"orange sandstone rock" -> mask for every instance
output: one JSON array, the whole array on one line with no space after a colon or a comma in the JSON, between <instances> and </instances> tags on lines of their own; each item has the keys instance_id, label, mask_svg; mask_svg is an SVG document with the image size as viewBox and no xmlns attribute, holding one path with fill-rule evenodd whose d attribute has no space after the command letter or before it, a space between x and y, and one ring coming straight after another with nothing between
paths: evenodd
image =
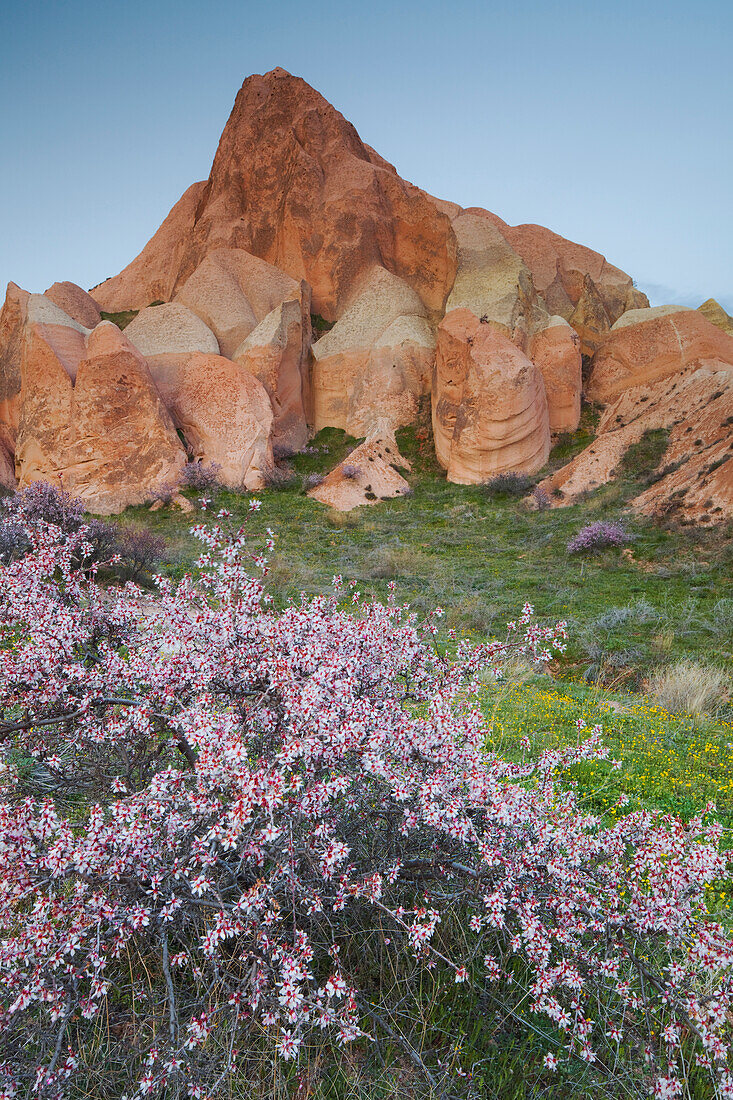
<instances>
[{"instance_id":1,"label":"orange sandstone rock","mask_svg":"<svg viewBox=\"0 0 733 1100\"><path fill-rule=\"evenodd\" d=\"M138 307L158 298L169 301L212 248L242 248L312 286L314 310L330 321L337 318L356 281L373 265L381 264L412 286L429 309L441 311L455 274L455 245L449 220L423 192L402 180L394 168L363 144L353 126L308 84L278 68L263 76L250 76L243 84L221 138L208 181L188 190L142 253L118 276L94 288L95 299L107 310Z\"/></svg>"},{"instance_id":2,"label":"orange sandstone rock","mask_svg":"<svg viewBox=\"0 0 733 1100\"><path fill-rule=\"evenodd\" d=\"M0 438L3 455L1 483L8 488L13 488L14 476L10 476L9 468L12 464L20 412L21 362L27 306L30 294L11 282L7 286L6 297L0 315Z\"/></svg>"},{"instance_id":3,"label":"orange sandstone rock","mask_svg":"<svg viewBox=\"0 0 733 1100\"><path fill-rule=\"evenodd\" d=\"M44 296L49 299L62 309L66 314L86 328L91 329L100 323L101 319L99 306L89 294L73 282L66 281L55 283L45 291Z\"/></svg>"},{"instance_id":4,"label":"orange sandstone rock","mask_svg":"<svg viewBox=\"0 0 733 1100\"><path fill-rule=\"evenodd\" d=\"M447 471L448 480L466 484L480 483L498 474L510 471L534 473L547 462L550 446L549 419L544 384L540 370L494 325L480 322L470 310L462 309L448 313L438 328L438 339L432 391L433 426L437 459Z\"/></svg>"},{"instance_id":5,"label":"orange sandstone rock","mask_svg":"<svg viewBox=\"0 0 733 1100\"><path fill-rule=\"evenodd\" d=\"M273 464L271 437L273 414L269 398L261 382L246 368L219 355L196 352L188 356L153 359L151 368L159 391L177 426L183 433L195 459L220 464L219 480L228 487L252 489L263 487L262 471Z\"/></svg>"},{"instance_id":6,"label":"orange sandstone rock","mask_svg":"<svg viewBox=\"0 0 733 1100\"><path fill-rule=\"evenodd\" d=\"M106 515L150 499L156 488L176 480L186 458L169 415L154 384L144 358L113 325L105 321L87 337L84 355L70 371L68 350L54 342L53 326L31 325L22 361L22 407L16 451L16 466L21 487L39 479L58 484L83 500L88 510Z\"/></svg>"},{"instance_id":7,"label":"orange sandstone rock","mask_svg":"<svg viewBox=\"0 0 733 1100\"><path fill-rule=\"evenodd\" d=\"M634 323L624 323L625 318L612 329L594 357L586 392L590 400L604 403L610 401L629 388L652 383L678 373L698 360L714 358L733 365L733 338L709 322L697 310L679 309L670 312L667 307L636 311L632 319Z\"/></svg>"},{"instance_id":8,"label":"orange sandstone rock","mask_svg":"<svg viewBox=\"0 0 733 1100\"><path fill-rule=\"evenodd\" d=\"M596 440L571 462L542 483L557 504L571 503L584 493L598 487L614 477L628 448L650 430L666 429L670 432L668 447L651 485L632 501L635 510L652 515L674 515L708 525L733 516L733 365L714 359L703 359L676 373L628 387L605 410L601 418Z\"/></svg>"},{"instance_id":9,"label":"orange sandstone rock","mask_svg":"<svg viewBox=\"0 0 733 1100\"><path fill-rule=\"evenodd\" d=\"M586 277L591 280L611 324L627 309L649 306L645 295L634 287L632 278L610 263L598 252L563 237L542 226L531 224L510 226L495 215L477 208L470 211L491 219L514 249L522 258L532 274L535 286L544 299L550 312L560 315L569 320L582 295Z\"/></svg>"},{"instance_id":10,"label":"orange sandstone rock","mask_svg":"<svg viewBox=\"0 0 733 1100\"><path fill-rule=\"evenodd\" d=\"M306 419L306 406L309 402L309 381L310 321L307 291L303 297L285 301L268 313L235 351L233 359L254 375L262 384L270 400L274 416L272 426L272 442L286 452L295 453L303 447L310 436Z\"/></svg>"},{"instance_id":11,"label":"orange sandstone rock","mask_svg":"<svg viewBox=\"0 0 733 1100\"><path fill-rule=\"evenodd\" d=\"M552 316L545 327L539 330L530 338L528 350L529 357L542 374L547 398L550 430L552 434L576 431L580 420L582 385L582 361L579 336L565 320L558 316Z\"/></svg>"},{"instance_id":12,"label":"orange sandstone rock","mask_svg":"<svg viewBox=\"0 0 733 1100\"><path fill-rule=\"evenodd\" d=\"M417 293L402 280L380 267L374 267L366 276L337 324L314 344L312 380L315 431L327 426L342 428L354 436L388 435L399 427L412 422L417 414L420 397L429 391L435 342L425 308Z\"/></svg>"},{"instance_id":13,"label":"orange sandstone rock","mask_svg":"<svg viewBox=\"0 0 733 1100\"><path fill-rule=\"evenodd\" d=\"M408 492L410 487L399 471L410 469L410 463L400 454L393 436L382 439L368 439L348 455L346 459L331 471L319 486L309 491L309 496L340 511L348 511L363 505L374 504L381 500L390 499Z\"/></svg>"}]
</instances>

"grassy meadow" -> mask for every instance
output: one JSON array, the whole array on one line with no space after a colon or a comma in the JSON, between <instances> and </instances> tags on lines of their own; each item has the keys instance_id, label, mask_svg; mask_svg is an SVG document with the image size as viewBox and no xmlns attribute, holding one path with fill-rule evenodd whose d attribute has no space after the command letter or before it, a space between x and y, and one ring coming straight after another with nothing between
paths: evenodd
<instances>
[{"instance_id":1,"label":"grassy meadow","mask_svg":"<svg viewBox=\"0 0 733 1100\"><path fill-rule=\"evenodd\" d=\"M733 672L733 524L712 529L677 526L631 517L626 504L650 475L664 449L663 433L654 433L626 455L623 476L571 507L532 510L521 496L450 484L436 463L428 431L410 428L397 434L403 455L412 462L411 495L341 514L305 496L302 483L309 474L327 472L355 446L342 432L327 428L314 439L310 453L293 457L291 485L257 494L264 506L251 522L253 530L273 529L277 538L269 582L277 602L328 591L335 573L357 582L360 592L385 598L390 580L396 582L398 598L423 614L441 605L446 627L476 638L503 636L505 625L528 599L543 620L567 619L571 635L567 655L552 668L555 675L604 687L639 691L653 670L685 657ZM165 570L175 575L191 569L199 548L189 531L193 520L173 506L152 513L147 507L127 510L122 524L146 526L167 539ZM634 540L628 547L589 555L569 555L566 542L590 521L622 518ZM560 441L552 452L549 469L561 465L592 438L593 414L587 410L580 432ZM220 491L214 504L232 510L235 520L247 512L250 495Z\"/></svg>"}]
</instances>

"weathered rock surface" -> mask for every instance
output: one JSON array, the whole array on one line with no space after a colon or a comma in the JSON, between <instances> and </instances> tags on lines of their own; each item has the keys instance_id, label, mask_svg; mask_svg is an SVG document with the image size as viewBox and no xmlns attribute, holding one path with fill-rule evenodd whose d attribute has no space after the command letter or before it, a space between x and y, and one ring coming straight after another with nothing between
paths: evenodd
<instances>
[{"instance_id":1,"label":"weathered rock surface","mask_svg":"<svg viewBox=\"0 0 733 1100\"><path fill-rule=\"evenodd\" d=\"M49 332L50 326L34 323L28 333L22 364L22 406L15 460L21 487L40 479L59 484L82 499L89 510L107 515L149 499L157 488L177 479L186 457L169 415L154 384L144 358L111 323L104 322L88 336L84 355L72 376Z\"/></svg>"},{"instance_id":2,"label":"weathered rock surface","mask_svg":"<svg viewBox=\"0 0 733 1100\"><path fill-rule=\"evenodd\" d=\"M704 524L733 516L733 365L714 359L704 359L678 372L637 386L629 386L603 413L595 441L571 462L542 483L557 504L573 503L583 492L597 488L613 478L627 449L650 430L666 429L670 432L668 446L652 484L634 500L633 505L638 511L653 515L672 514Z\"/></svg>"},{"instance_id":3,"label":"weathered rock surface","mask_svg":"<svg viewBox=\"0 0 733 1100\"><path fill-rule=\"evenodd\" d=\"M523 260L532 274L536 290L541 294L550 312L569 320L582 295L587 277L591 280L611 324L627 309L647 307L649 303L645 295L634 288L632 278L618 268L606 261L605 257L591 249L566 239L542 226L530 224L510 226L495 215L477 209L471 211L491 219Z\"/></svg>"},{"instance_id":4,"label":"weathered rock surface","mask_svg":"<svg viewBox=\"0 0 733 1100\"><path fill-rule=\"evenodd\" d=\"M421 395L428 394L434 354L435 340L427 319L427 312L418 294L401 279L380 267L375 267L368 273L339 321L313 345L313 365L312 378L315 431L327 426L342 428L356 437L374 433L387 434L415 419Z\"/></svg>"},{"instance_id":5,"label":"weathered rock surface","mask_svg":"<svg viewBox=\"0 0 733 1100\"><path fill-rule=\"evenodd\" d=\"M10 282L0 317L0 483L9 489L15 486L14 455L21 414L22 365L24 357L33 356L35 349L47 347L73 380L78 364L85 351L85 338L89 330L70 317L56 304L44 295L31 295Z\"/></svg>"},{"instance_id":6,"label":"weathered rock surface","mask_svg":"<svg viewBox=\"0 0 733 1100\"><path fill-rule=\"evenodd\" d=\"M606 403L631 387L646 385L678 373L697 361L704 359L714 359L733 364L733 339L708 321L696 310L680 309L668 313L663 306L657 309L635 311L633 323L626 325L622 323L608 334L594 358L586 391L590 400Z\"/></svg>"},{"instance_id":7,"label":"weathered rock surface","mask_svg":"<svg viewBox=\"0 0 733 1100\"><path fill-rule=\"evenodd\" d=\"M19 403L21 382L21 363L27 307L30 294L11 282L7 286L6 297L0 315L0 434L4 455L13 455L20 413ZM11 488L8 478L6 458L3 462L2 484Z\"/></svg>"},{"instance_id":8,"label":"weathered rock surface","mask_svg":"<svg viewBox=\"0 0 733 1100\"><path fill-rule=\"evenodd\" d=\"M237 349L263 319L281 304L292 300L303 302L310 314L308 293L302 282L291 278L281 270L240 248L220 248L208 253L193 273L176 294L175 301L186 306L199 316L216 336L221 354L233 359Z\"/></svg>"},{"instance_id":9,"label":"weathered rock surface","mask_svg":"<svg viewBox=\"0 0 733 1100\"><path fill-rule=\"evenodd\" d=\"M589 358L593 356L600 346L611 328L611 320L601 297L591 278L585 275L580 296L568 320L579 336L581 354Z\"/></svg>"},{"instance_id":10,"label":"weathered rock surface","mask_svg":"<svg viewBox=\"0 0 733 1100\"><path fill-rule=\"evenodd\" d=\"M262 384L270 400L274 416L272 427L272 443L285 452L295 453L305 445L309 436L306 414L309 380L308 364L310 325L306 294L304 298L285 301L271 311L246 338L233 354L233 359L253 374Z\"/></svg>"},{"instance_id":11,"label":"weathered rock surface","mask_svg":"<svg viewBox=\"0 0 733 1100\"><path fill-rule=\"evenodd\" d=\"M184 357L157 357L152 360L151 368L156 385L177 426L182 432L194 458L207 463L215 462L221 467L218 476L223 485L233 488L260 489L263 484L262 472L273 464L271 437L273 414L269 397L261 382L243 366L217 354L196 352Z\"/></svg>"},{"instance_id":12,"label":"weathered rock surface","mask_svg":"<svg viewBox=\"0 0 733 1100\"><path fill-rule=\"evenodd\" d=\"M195 351L219 355L219 346L215 335L203 321L190 309L179 303L170 303L142 309L126 327L125 335L144 357L149 358L166 354L189 354Z\"/></svg>"},{"instance_id":13,"label":"weathered rock surface","mask_svg":"<svg viewBox=\"0 0 733 1100\"><path fill-rule=\"evenodd\" d=\"M72 282L65 281L55 283L45 291L44 296L62 309L68 316L88 329L96 327L102 320L99 307L92 297L80 287Z\"/></svg>"},{"instance_id":14,"label":"weathered rock surface","mask_svg":"<svg viewBox=\"0 0 733 1100\"><path fill-rule=\"evenodd\" d=\"M688 311L688 307L667 304L652 307L627 310L611 327L611 331L616 332L625 328L672 314Z\"/></svg>"},{"instance_id":15,"label":"weathered rock surface","mask_svg":"<svg viewBox=\"0 0 733 1100\"><path fill-rule=\"evenodd\" d=\"M407 493L410 487L399 470L409 471L411 464L400 454L393 436L387 438L367 440L348 455L346 459L331 471L319 486L309 491L308 495L340 511L348 511L363 505L372 504Z\"/></svg>"},{"instance_id":16,"label":"weathered rock surface","mask_svg":"<svg viewBox=\"0 0 733 1100\"><path fill-rule=\"evenodd\" d=\"M711 298L702 303L697 310L710 322L720 328L729 335L733 337L733 319L719 303L715 299Z\"/></svg>"},{"instance_id":17,"label":"weathered rock surface","mask_svg":"<svg viewBox=\"0 0 733 1100\"><path fill-rule=\"evenodd\" d=\"M433 430L438 461L447 471L448 481L474 485L506 471L534 473L548 460L550 445L549 419L543 379L539 369L495 326L481 322L470 310L462 309L447 314L438 328L437 350L432 389Z\"/></svg>"},{"instance_id":18,"label":"weathered rock surface","mask_svg":"<svg viewBox=\"0 0 733 1100\"><path fill-rule=\"evenodd\" d=\"M442 310L455 273L455 246L449 220L423 192L402 180L391 166L361 141L353 126L308 84L278 68L263 76L255 75L245 80L221 138L208 181L190 188L140 255L123 273L93 289L95 297L105 310L139 307L159 297L168 301L194 271L209 250L223 247L244 249L312 286L314 310L330 321L336 319L360 276L377 263L411 284L429 309Z\"/></svg>"},{"instance_id":19,"label":"weathered rock surface","mask_svg":"<svg viewBox=\"0 0 733 1100\"><path fill-rule=\"evenodd\" d=\"M537 300L529 271L525 263L494 224L487 218L464 212L452 221L458 245L458 268L454 284L446 304L446 313L459 309L469 309L477 316L502 327L506 334L521 346L529 332L547 316L543 306Z\"/></svg>"},{"instance_id":20,"label":"weathered rock surface","mask_svg":"<svg viewBox=\"0 0 733 1100\"><path fill-rule=\"evenodd\" d=\"M529 341L528 356L540 371L544 382L548 408L550 430L553 434L576 431L580 420L582 389L582 362L580 337L561 316L552 316L544 327L535 332Z\"/></svg>"}]
</instances>

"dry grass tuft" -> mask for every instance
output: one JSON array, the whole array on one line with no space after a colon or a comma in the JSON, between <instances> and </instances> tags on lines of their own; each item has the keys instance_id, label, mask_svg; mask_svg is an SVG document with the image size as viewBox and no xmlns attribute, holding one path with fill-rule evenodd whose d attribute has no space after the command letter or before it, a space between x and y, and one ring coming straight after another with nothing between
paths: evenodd
<instances>
[{"instance_id":1,"label":"dry grass tuft","mask_svg":"<svg viewBox=\"0 0 733 1100\"><path fill-rule=\"evenodd\" d=\"M688 660L683 660L657 671L650 680L647 693L662 707L671 714L686 713L694 715L701 714L713 714L730 699L730 679L722 670L707 666Z\"/></svg>"}]
</instances>

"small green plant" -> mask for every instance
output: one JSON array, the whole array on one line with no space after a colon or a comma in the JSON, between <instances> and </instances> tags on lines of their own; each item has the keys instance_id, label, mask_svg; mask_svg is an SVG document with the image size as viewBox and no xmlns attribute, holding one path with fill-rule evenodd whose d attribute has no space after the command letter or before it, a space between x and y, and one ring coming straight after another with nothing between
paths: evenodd
<instances>
[{"instance_id":1,"label":"small green plant","mask_svg":"<svg viewBox=\"0 0 733 1100\"><path fill-rule=\"evenodd\" d=\"M125 311L111 312L100 311L101 319L110 321L122 331L137 315L140 310L123 310Z\"/></svg>"},{"instance_id":2,"label":"small green plant","mask_svg":"<svg viewBox=\"0 0 733 1100\"><path fill-rule=\"evenodd\" d=\"M311 326L316 337L321 335L326 332L330 331L334 327L334 322L330 322L325 319L319 314L311 314Z\"/></svg>"},{"instance_id":3,"label":"small green plant","mask_svg":"<svg viewBox=\"0 0 733 1100\"><path fill-rule=\"evenodd\" d=\"M502 473L484 483L481 487L489 498L502 497L523 497L531 490L534 484L533 479L526 475L515 473Z\"/></svg>"}]
</instances>

